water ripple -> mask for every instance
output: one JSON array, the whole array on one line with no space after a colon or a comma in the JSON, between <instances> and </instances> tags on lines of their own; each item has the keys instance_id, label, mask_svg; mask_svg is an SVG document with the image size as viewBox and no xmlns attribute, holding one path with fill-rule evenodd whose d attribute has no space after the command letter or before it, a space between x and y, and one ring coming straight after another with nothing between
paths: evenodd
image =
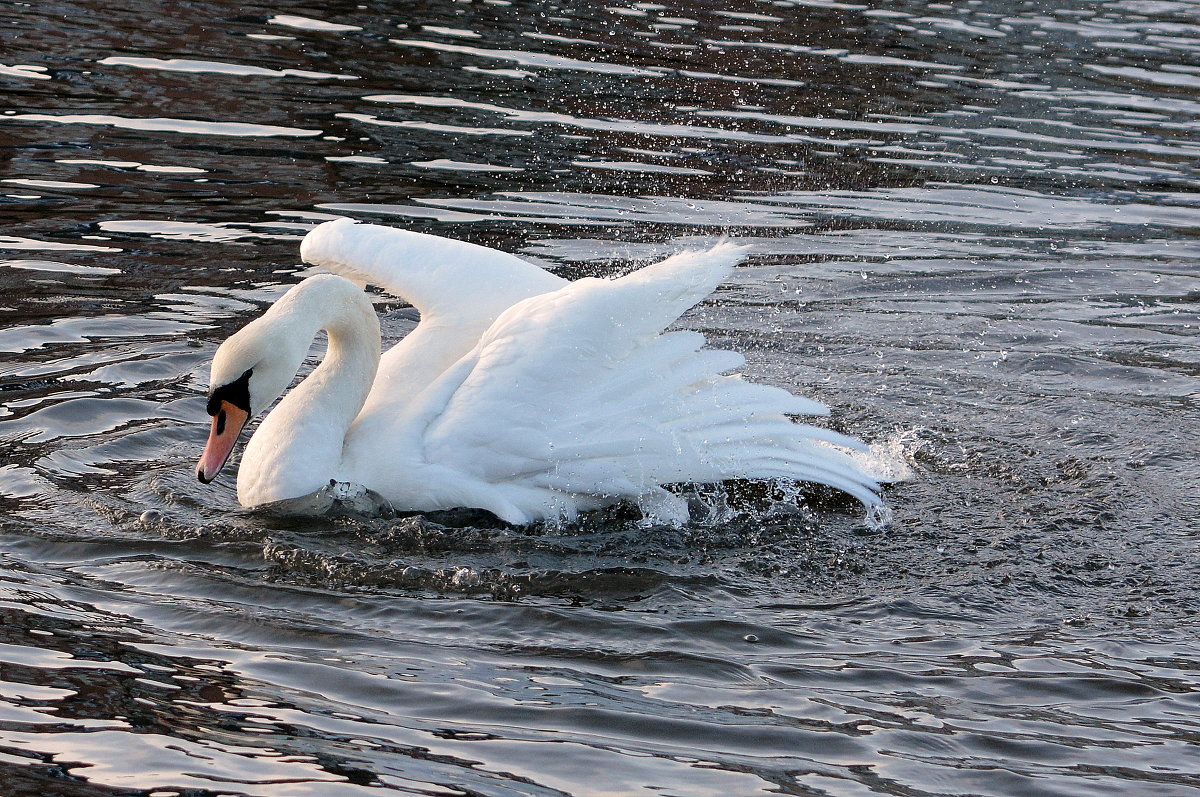
<instances>
[{"instance_id":1,"label":"water ripple","mask_svg":"<svg viewBox=\"0 0 1200 797\"><path fill-rule=\"evenodd\" d=\"M1196 67L1200 35L1192 4L1170 0L1115 0L1069 8L996 0L962 7L911 0L883 7L833 0L671 4L440 3L388 15L366 6L312 8L207 0L162 10L139 0L109 7L59 0L0 8L7 29L0 260L0 781L13 793L378 794L781 794L1180 795L1197 793L1195 627L1200 348ZM836 406L836 425L872 441L876 464L906 479L887 490L892 522L882 528L830 493L779 485L681 486L697 521L684 529L645 527L621 506L562 528L510 528L479 511L364 519L348 508L309 521L238 509L231 478L202 487L191 470L207 431L207 370L217 343L305 275L296 242L312 225L344 214L515 251L566 278L608 275L731 235L751 247L749 260L680 324L746 354L745 374ZM373 294L387 344L414 328L415 309Z\"/></svg>"}]
</instances>

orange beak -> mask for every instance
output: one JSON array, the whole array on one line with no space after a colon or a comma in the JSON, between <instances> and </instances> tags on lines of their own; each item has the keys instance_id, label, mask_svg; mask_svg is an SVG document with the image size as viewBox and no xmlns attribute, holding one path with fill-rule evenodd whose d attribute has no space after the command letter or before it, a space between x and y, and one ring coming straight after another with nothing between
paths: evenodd
<instances>
[{"instance_id":1,"label":"orange beak","mask_svg":"<svg viewBox=\"0 0 1200 797\"><path fill-rule=\"evenodd\" d=\"M219 410L213 417L211 431L206 445L198 464L196 472L200 482L207 484L215 478L226 463L249 416L247 412L224 399L219 405Z\"/></svg>"}]
</instances>

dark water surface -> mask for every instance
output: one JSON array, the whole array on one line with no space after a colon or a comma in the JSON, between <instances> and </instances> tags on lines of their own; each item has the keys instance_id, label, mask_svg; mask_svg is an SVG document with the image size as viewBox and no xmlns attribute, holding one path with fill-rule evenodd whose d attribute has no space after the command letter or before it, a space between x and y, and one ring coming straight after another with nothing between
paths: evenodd
<instances>
[{"instance_id":1,"label":"dark water surface","mask_svg":"<svg viewBox=\"0 0 1200 797\"><path fill-rule=\"evenodd\" d=\"M295 2L38 0L0 3L0 790L5 795L1015 795L1200 794L1199 466L1200 3L1179 1L757 2ZM730 283L683 323L749 355L747 374L829 402L834 426L869 439L912 478L888 489L892 524L872 529L849 502L745 487L705 496L709 517L687 529L641 528L632 512L611 511L570 529L510 529L471 513L382 521L344 517L299 524L238 510L230 478L206 489L191 474L208 427L202 398L215 345L303 275L296 244L311 224L342 214L516 251L563 275L611 274L682 245L730 234L756 247ZM412 329L414 311L380 295L388 339Z\"/></svg>"}]
</instances>

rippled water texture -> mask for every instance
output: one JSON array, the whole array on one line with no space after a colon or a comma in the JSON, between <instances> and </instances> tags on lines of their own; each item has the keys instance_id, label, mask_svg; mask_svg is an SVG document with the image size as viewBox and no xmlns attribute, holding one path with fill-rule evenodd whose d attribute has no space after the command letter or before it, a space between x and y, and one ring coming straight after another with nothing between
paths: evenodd
<instances>
[{"instance_id":1,"label":"rippled water texture","mask_svg":"<svg viewBox=\"0 0 1200 797\"><path fill-rule=\"evenodd\" d=\"M1175 795L1200 793L1197 558L1200 197L1200 5L1180 0L897 2L453 2L273 3L40 0L0 6L0 793L15 795L833 795ZM684 245L730 235L754 245L751 261L682 324L749 355L748 375L825 400L834 426L866 438L913 477L888 489L892 525L873 530L848 501L739 484L697 497L709 513L689 529L639 528L635 512L610 511L567 529L506 529L478 512L382 521L342 516L302 524L238 510L230 478L205 489L190 471L206 434L206 365L217 344L303 275L296 244L310 225L342 214L515 251L562 275L613 274ZM385 335L393 341L415 324L412 308L379 295Z\"/></svg>"}]
</instances>

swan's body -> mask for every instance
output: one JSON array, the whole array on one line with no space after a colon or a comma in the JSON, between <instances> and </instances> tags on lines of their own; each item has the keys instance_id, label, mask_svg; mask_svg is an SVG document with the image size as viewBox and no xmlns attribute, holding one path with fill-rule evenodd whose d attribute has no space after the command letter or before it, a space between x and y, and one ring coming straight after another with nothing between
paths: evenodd
<instances>
[{"instance_id":1,"label":"swan's body","mask_svg":"<svg viewBox=\"0 0 1200 797\"><path fill-rule=\"evenodd\" d=\"M678 316L710 294L741 257L742 249L724 243L706 252L686 252L616 280L584 279L569 283L511 255L447 239L339 220L315 228L300 247L304 259L344 276L320 275L299 283L259 318L222 344L213 362L210 408L214 432L199 469L202 481L216 476L238 433L226 428L226 413L238 423L267 407L291 383L318 329L329 333L328 353L320 365L268 414L247 445L238 474L238 499L246 508L306 496L335 480L362 485L386 498L397 509L483 508L512 523L570 517L627 498L664 521L686 521L686 504L661 485L741 478L779 478L826 483L873 505L878 487L844 454L826 443L861 449L857 440L788 420L787 414L827 414L823 404L723 374L742 365L740 354L701 348L705 339L698 332L663 332ZM422 316L417 328L381 357L378 321L367 295L350 280L374 283L413 304Z\"/></svg>"}]
</instances>

